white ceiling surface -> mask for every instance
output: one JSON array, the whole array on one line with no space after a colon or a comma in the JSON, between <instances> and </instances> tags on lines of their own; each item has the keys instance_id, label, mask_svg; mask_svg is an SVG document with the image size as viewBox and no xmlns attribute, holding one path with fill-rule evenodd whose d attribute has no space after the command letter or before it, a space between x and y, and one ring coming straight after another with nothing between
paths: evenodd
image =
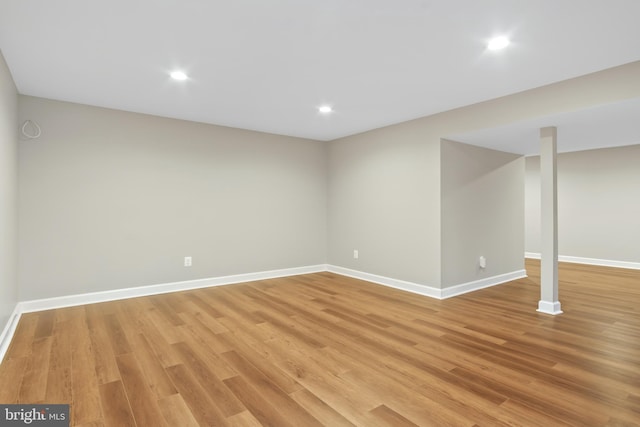
<instances>
[{"instance_id":1,"label":"white ceiling surface","mask_svg":"<svg viewBox=\"0 0 640 427\"><path fill-rule=\"evenodd\" d=\"M616 66L640 59L640 0L428 0L118 0L98 1L76 0L0 0L0 46L21 94L288 135L328 140L470 104ZM506 34L513 44L501 52L486 52L485 43L491 37ZM168 71L182 68L191 78L183 82L169 80ZM325 117L316 112L318 105L331 104L336 112Z\"/></svg>"},{"instance_id":2,"label":"white ceiling surface","mask_svg":"<svg viewBox=\"0 0 640 427\"><path fill-rule=\"evenodd\" d=\"M540 128L551 126L557 127L557 151L561 153L602 148L640 144L640 97L622 102L613 103L566 113L545 116L493 128L484 129L462 134L448 136L448 138L460 142L523 155L538 155L540 151Z\"/></svg>"}]
</instances>

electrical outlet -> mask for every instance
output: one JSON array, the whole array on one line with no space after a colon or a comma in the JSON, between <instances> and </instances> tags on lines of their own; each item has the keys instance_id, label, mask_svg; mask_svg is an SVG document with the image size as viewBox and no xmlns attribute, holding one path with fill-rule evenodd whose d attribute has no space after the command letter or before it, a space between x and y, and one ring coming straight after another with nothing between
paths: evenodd
<instances>
[{"instance_id":1,"label":"electrical outlet","mask_svg":"<svg viewBox=\"0 0 640 427\"><path fill-rule=\"evenodd\" d=\"M484 256L480 256L479 259L479 266L481 269L485 269L486 267L486 258Z\"/></svg>"},{"instance_id":2,"label":"electrical outlet","mask_svg":"<svg viewBox=\"0 0 640 427\"><path fill-rule=\"evenodd\" d=\"M356 249L354 249L353 253L353 257L354 259L358 259L359 257L359 251Z\"/></svg>"},{"instance_id":3,"label":"electrical outlet","mask_svg":"<svg viewBox=\"0 0 640 427\"><path fill-rule=\"evenodd\" d=\"M191 256L188 256L184 257L184 265L185 267L189 267L192 266L192 258Z\"/></svg>"}]
</instances>

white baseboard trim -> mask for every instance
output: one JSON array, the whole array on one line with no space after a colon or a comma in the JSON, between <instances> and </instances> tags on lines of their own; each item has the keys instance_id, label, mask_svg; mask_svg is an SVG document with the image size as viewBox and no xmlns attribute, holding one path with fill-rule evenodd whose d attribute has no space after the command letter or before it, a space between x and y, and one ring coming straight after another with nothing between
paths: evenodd
<instances>
[{"instance_id":1,"label":"white baseboard trim","mask_svg":"<svg viewBox=\"0 0 640 427\"><path fill-rule=\"evenodd\" d=\"M526 270L522 269L507 273L486 278L449 287L442 289L440 298L444 299L456 296L478 290L494 286L515 280L527 277Z\"/></svg>"},{"instance_id":2,"label":"white baseboard trim","mask_svg":"<svg viewBox=\"0 0 640 427\"><path fill-rule=\"evenodd\" d=\"M382 276L350 269L338 266L328 265L327 271L345 276L351 277L402 290L434 298L440 299L440 289L429 286Z\"/></svg>"},{"instance_id":3,"label":"white baseboard trim","mask_svg":"<svg viewBox=\"0 0 640 427\"><path fill-rule=\"evenodd\" d=\"M1 364L8 349L16 329L21 315L19 302L14 309L0 336L0 362Z\"/></svg>"},{"instance_id":4,"label":"white baseboard trim","mask_svg":"<svg viewBox=\"0 0 640 427\"><path fill-rule=\"evenodd\" d=\"M363 272L333 265L328 265L328 271L338 274L363 280L406 291L438 299L445 299L471 292L477 290L497 285L521 278L527 277L525 270L520 270L475 281L461 284L442 289L433 287Z\"/></svg>"},{"instance_id":5,"label":"white baseboard trim","mask_svg":"<svg viewBox=\"0 0 640 427\"><path fill-rule=\"evenodd\" d=\"M611 260L598 259L592 258L558 255L558 261L563 262L593 265L620 268L640 270L640 262L634 262ZM541 257L540 253L525 252L525 258L536 259L540 259Z\"/></svg>"},{"instance_id":6,"label":"white baseboard trim","mask_svg":"<svg viewBox=\"0 0 640 427\"><path fill-rule=\"evenodd\" d=\"M541 300L540 299L538 309L535 311L547 314L556 315L562 314L561 305L559 301L553 302L545 301Z\"/></svg>"},{"instance_id":7,"label":"white baseboard trim","mask_svg":"<svg viewBox=\"0 0 640 427\"><path fill-rule=\"evenodd\" d=\"M207 287L227 285L283 277L328 271L325 264L317 265L259 272L177 282L97 292L25 301L17 303L15 308L0 336L0 364L4 358L14 334L21 315L25 313L117 300L196 289Z\"/></svg>"},{"instance_id":8,"label":"white baseboard trim","mask_svg":"<svg viewBox=\"0 0 640 427\"><path fill-rule=\"evenodd\" d=\"M438 299L444 299L525 277L525 270L520 270L443 289L363 272L333 265L320 264L316 265L252 273L225 276L121 289L57 297L19 302L16 306L0 337L0 363L4 357L16 329L20 316L25 313L103 302L203 288L249 282L253 281L321 272L326 271L375 283L413 293Z\"/></svg>"},{"instance_id":9,"label":"white baseboard trim","mask_svg":"<svg viewBox=\"0 0 640 427\"><path fill-rule=\"evenodd\" d=\"M105 291L26 301L18 303L21 313L38 311L117 300L189 290L215 286L219 286L289 276L327 271L326 265L309 266L242 274L161 284Z\"/></svg>"}]
</instances>

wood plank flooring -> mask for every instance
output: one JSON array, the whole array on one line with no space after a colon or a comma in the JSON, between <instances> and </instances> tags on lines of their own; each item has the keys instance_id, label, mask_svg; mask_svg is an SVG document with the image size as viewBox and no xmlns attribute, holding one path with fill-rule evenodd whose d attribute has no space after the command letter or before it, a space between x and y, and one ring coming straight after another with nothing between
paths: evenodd
<instances>
[{"instance_id":1,"label":"wood plank flooring","mask_svg":"<svg viewBox=\"0 0 640 427\"><path fill-rule=\"evenodd\" d=\"M328 273L321 273L24 314L0 370L0 403L70 403L73 426L520 426L640 426L640 271L562 264L560 268L560 298L565 314L555 317L535 312L539 296L539 264L527 260L529 278L440 301Z\"/></svg>"}]
</instances>

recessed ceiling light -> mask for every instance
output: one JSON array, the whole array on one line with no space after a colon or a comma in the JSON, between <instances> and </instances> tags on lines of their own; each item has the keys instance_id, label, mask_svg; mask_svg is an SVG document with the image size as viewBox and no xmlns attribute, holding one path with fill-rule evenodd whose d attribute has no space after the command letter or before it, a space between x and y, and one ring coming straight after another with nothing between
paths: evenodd
<instances>
[{"instance_id":1,"label":"recessed ceiling light","mask_svg":"<svg viewBox=\"0 0 640 427\"><path fill-rule=\"evenodd\" d=\"M327 114L332 112L333 111L332 107L327 105L323 105L318 108L318 111L323 114Z\"/></svg>"},{"instance_id":2,"label":"recessed ceiling light","mask_svg":"<svg viewBox=\"0 0 640 427\"><path fill-rule=\"evenodd\" d=\"M496 37L492 39L488 42L487 48L490 50L498 50L502 49L506 47L510 44L509 38L502 36L499 37Z\"/></svg>"},{"instance_id":3,"label":"recessed ceiling light","mask_svg":"<svg viewBox=\"0 0 640 427\"><path fill-rule=\"evenodd\" d=\"M186 80L188 77L184 72L180 71L174 71L170 73L171 78L172 78L176 80Z\"/></svg>"}]
</instances>

